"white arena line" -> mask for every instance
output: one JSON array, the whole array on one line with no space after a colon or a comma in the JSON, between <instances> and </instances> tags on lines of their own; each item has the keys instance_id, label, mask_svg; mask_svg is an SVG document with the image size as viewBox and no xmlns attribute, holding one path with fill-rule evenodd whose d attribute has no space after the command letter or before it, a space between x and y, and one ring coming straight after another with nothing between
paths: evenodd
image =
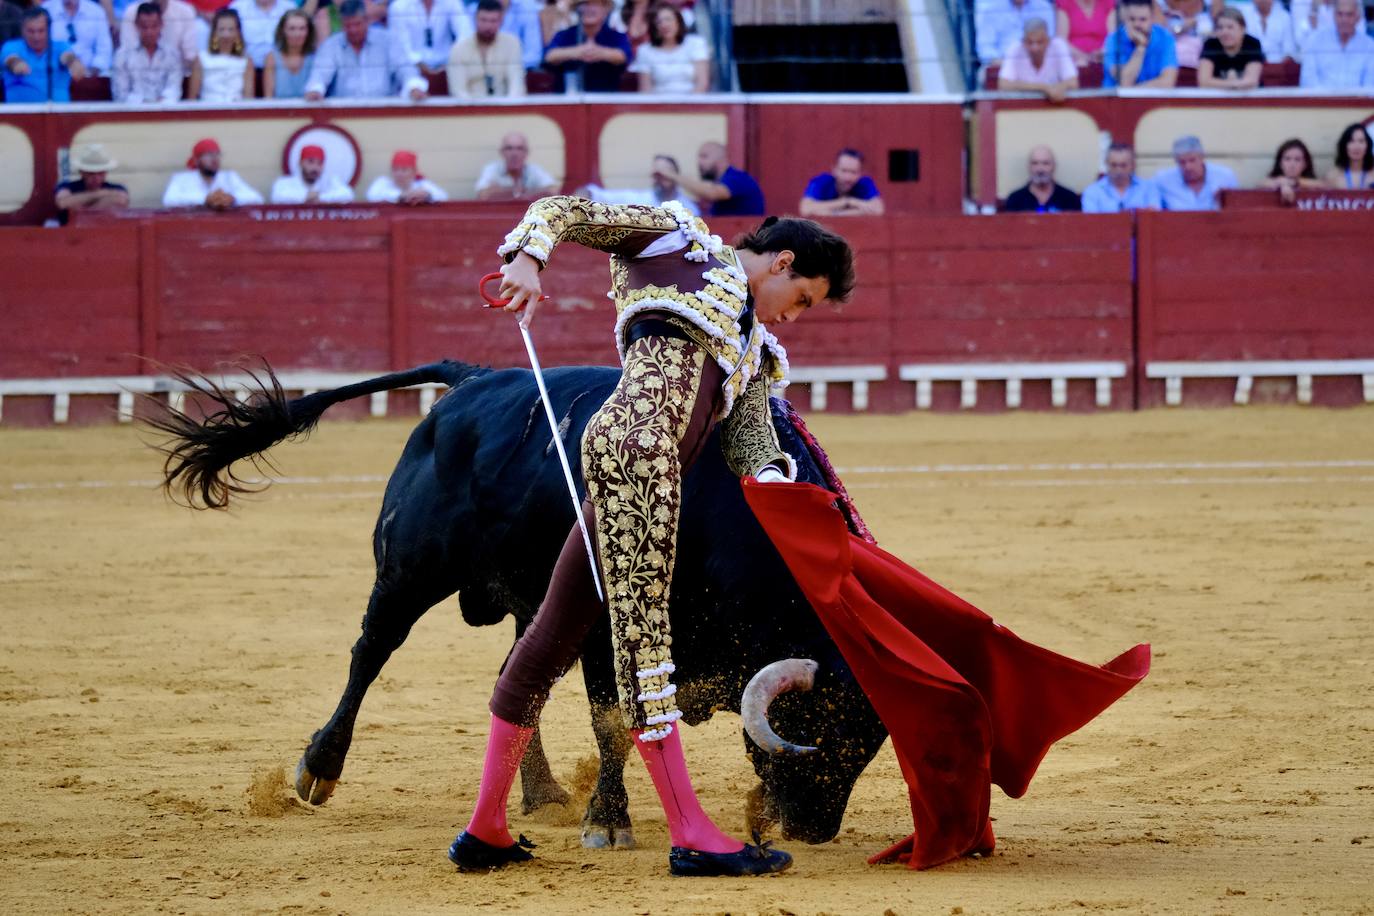
<instances>
[{"instance_id":1,"label":"white arena line","mask_svg":"<svg viewBox=\"0 0 1374 916\"><path fill-rule=\"evenodd\" d=\"M934 465L837 467L836 472L842 475L883 474L934 474L967 473L972 474L1048 472L1118 471L1185 470L1258 470L1374 468L1374 460L1350 459L1344 460L1303 461L1159 462L1103 462L1019 464L940 464Z\"/></svg>"},{"instance_id":2,"label":"white arena line","mask_svg":"<svg viewBox=\"0 0 1374 916\"><path fill-rule=\"evenodd\" d=\"M1233 486L1374 483L1374 475L1247 477L1110 478L1032 478L1020 480L973 482L952 484L961 488L996 488L1123 487L1194 486ZM952 482L930 480L910 483L893 482L845 484L848 491L867 490L930 489L950 486Z\"/></svg>"}]
</instances>

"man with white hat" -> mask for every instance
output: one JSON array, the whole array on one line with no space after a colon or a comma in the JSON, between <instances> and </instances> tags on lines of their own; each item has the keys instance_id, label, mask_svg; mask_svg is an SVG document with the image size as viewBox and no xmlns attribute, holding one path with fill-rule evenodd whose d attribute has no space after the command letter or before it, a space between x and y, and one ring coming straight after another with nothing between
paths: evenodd
<instances>
[{"instance_id":1,"label":"man with white hat","mask_svg":"<svg viewBox=\"0 0 1374 916\"><path fill-rule=\"evenodd\" d=\"M120 209L128 208L130 199L125 186L105 181L107 173L119 165L106 151L102 144L94 143L81 146L70 159L70 169L80 174L80 178L60 183L55 192L54 203L59 212L58 219L60 224L66 225L72 210Z\"/></svg>"},{"instance_id":2,"label":"man with white hat","mask_svg":"<svg viewBox=\"0 0 1374 916\"><path fill-rule=\"evenodd\" d=\"M205 138L196 143L187 162L187 169L173 174L164 193L163 207L205 206L216 210L225 210L238 205L264 204L262 196L235 172L221 168L222 149L213 138Z\"/></svg>"},{"instance_id":3,"label":"man with white hat","mask_svg":"<svg viewBox=\"0 0 1374 916\"><path fill-rule=\"evenodd\" d=\"M353 189L338 178L324 172L325 152L321 146L307 145L300 149L298 173L285 175L275 180L270 195L270 202L276 204L347 203L354 201Z\"/></svg>"}]
</instances>

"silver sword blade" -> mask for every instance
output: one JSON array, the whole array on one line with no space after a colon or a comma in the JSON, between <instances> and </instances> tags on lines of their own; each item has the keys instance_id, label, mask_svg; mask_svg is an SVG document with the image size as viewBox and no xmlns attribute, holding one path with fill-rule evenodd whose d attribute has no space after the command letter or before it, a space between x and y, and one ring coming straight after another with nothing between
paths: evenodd
<instances>
[{"instance_id":1,"label":"silver sword blade","mask_svg":"<svg viewBox=\"0 0 1374 916\"><path fill-rule=\"evenodd\" d=\"M585 546L598 599L605 602L592 544L582 511L574 480L555 416L532 338L527 327L521 322L519 326L535 377L569 494L573 505L574 512Z\"/></svg>"}]
</instances>

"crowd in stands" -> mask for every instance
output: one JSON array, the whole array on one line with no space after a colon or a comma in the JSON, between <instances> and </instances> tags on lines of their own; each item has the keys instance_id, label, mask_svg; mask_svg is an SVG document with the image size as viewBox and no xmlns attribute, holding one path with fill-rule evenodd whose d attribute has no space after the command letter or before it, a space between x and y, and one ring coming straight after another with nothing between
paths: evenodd
<instances>
[{"instance_id":1,"label":"crowd in stands","mask_svg":"<svg viewBox=\"0 0 1374 916\"><path fill-rule=\"evenodd\" d=\"M1221 191L1240 188L1235 172L1223 164L1208 161L1202 143L1196 136L1183 136L1171 145L1175 166L1161 170L1147 180L1137 176L1134 150L1127 144L1112 144L1105 153L1105 174L1079 194L1055 181L1056 160L1053 150L1044 144L1033 147L1028 156L1028 182L1006 197L1002 212L1066 212L1113 213L1144 209L1185 211L1218 210L1222 206ZM1363 124L1350 124L1337 140L1333 167L1318 179L1310 150L1300 138L1289 139L1278 147L1270 172L1258 187L1277 190L1284 201L1292 203L1298 191L1325 188L1344 191L1374 191L1374 142Z\"/></svg>"},{"instance_id":2,"label":"crowd in stands","mask_svg":"<svg viewBox=\"0 0 1374 916\"><path fill-rule=\"evenodd\" d=\"M194 145L183 169L172 174L161 200L164 208L207 207L216 211L252 204L337 204L354 202L354 191L348 183L326 172L326 151L318 145L302 146L289 173L275 180L267 199L233 170L223 168L223 151L215 138L204 138ZM763 194L753 176L733 165L724 144L710 140L699 147L696 176L683 173L674 157L663 154L653 157L649 189L609 189L593 184L577 189L577 195L608 203L659 205L670 200L680 201L693 213L714 216L759 216L767 213ZM530 144L525 135L514 131L502 137L497 157L485 166L471 191L459 196L486 201L528 201L559 192L559 182L530 158ZM796 208L812 215L881 214L884 206L876 184L862 172L863 153L847 148L838 152L830 171L816 175L807 184ZM122 209L130 205L127 189L107 179L119 164L101 144L88 144L73 151L69 167L78 177L57 186L54 201L64 225L72 211ZM448 201L450 194L418 173L418 157L413 151L399 150L392 157L389 174L377 177L364 194L367 202L415 205Z\"/></svg>"},{"instance_id":3,"label":"crowd in stands","mask_svg":"<svg viewBox=\"0 0 1374 916\"><path fill-rule=\"evenodd\" d=\"M300 99L397 97L417 101L439 93L461 98L510 98L524 95L531 84L541 91L700 93L710 90L712 50L694 13L694 0L337 0L218 0L0 0L0 64L5 102L70 102L73 81L84 87L80 98L154 104L191 100L223 105L253 98Z\"/></svg>"},{"instance_id":4,"label":"crowd in stands","mask_svg":"<svg viewBox=\"0 0 1374 916\"><path fill-rule=\"evenodd\" d=\"M1053 0L989 0L976 0L975 23L978 56L1001 90L1039 92L1052 101L1062 101L1067 91L1081 86L1173 88L1184 84L1213 89L1252 89L1264 84L1265 64L1296 66L1301 87L1328 90L1374 88L1374 19L1367 20L1362 0L1291 0L1291 9L1279 0Z\"/></svg>"}]
</instances>

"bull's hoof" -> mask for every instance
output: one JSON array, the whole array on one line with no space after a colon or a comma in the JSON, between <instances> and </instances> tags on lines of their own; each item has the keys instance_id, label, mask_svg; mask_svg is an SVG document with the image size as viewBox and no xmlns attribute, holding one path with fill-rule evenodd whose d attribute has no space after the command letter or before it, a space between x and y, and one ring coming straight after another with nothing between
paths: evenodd
<instances>
[{"instance_id":1,"label":"bull's hoof","mask_svg":"<svg viewBox=\"0 0 1374 916\"><path fill-rule=\"evenodd\" d=\"M295 775L295 788L300 799L316 806L323 805L333 793L338 783L337 779L321 779L311 773L303 757L298 764Z\"/></svg>"},{"instance_id":2,"label":"bull's hoof","mask_svg":"<svg viewBox=\"0 0 1374 916\"><path fill-rule=\"evenodd\" d=\"M527 815L546 805L554 804L559 805L566 805L571 799L571 795L556 782L551 780L534 787L528 788L523 792L521 806L522 813Z\"/></svg>"},{"instance_id":3,"label":"bull's hoof","mask_svg":"<svg viewBox=\"0 0 1374 916\"><path fill-rule=\"evenodd\" d=\"M632 827L627 826L618 828L595 825L586 825L582 831L582 847L590 849L633 849L637 846Z\"/></svg>"}]
</instances>

